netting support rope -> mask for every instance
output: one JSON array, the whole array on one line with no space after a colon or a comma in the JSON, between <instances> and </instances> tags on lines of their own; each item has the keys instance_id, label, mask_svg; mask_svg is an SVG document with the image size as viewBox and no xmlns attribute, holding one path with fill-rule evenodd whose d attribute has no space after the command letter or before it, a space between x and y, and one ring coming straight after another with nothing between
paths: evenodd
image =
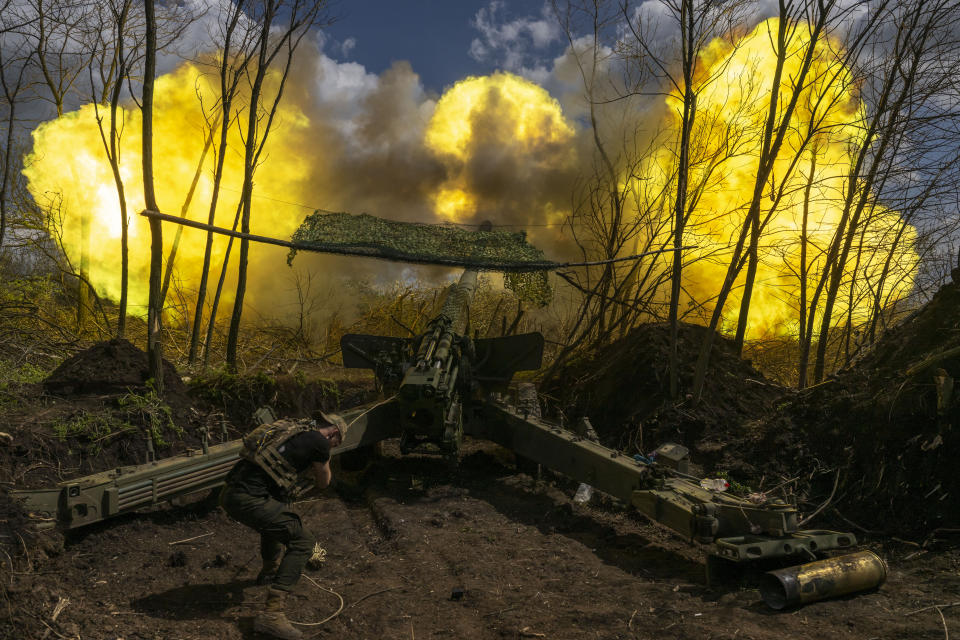
<instances>
[{"instance_id":1,"label":"netting support rope","mask_svg":"<svg viewBox=\"0 0 960 640\"><path fill-rule=\"evenodd\" d=\"M403 254L389 254L378 248L367 246L354 246L327 244L315 242L302 243L237 231L151 210L142 210L140 215L197 229L237 238L293 249L297 251L306 251L363 257L418 264L470 268L508 273L518 273L544 271L553 271L565 268L602 265L639 259L646 256L696 248L694 245L654 250L622 257L593 261L556 263L551 261L508 263L482 262L444 258L429 259Z\"/></svg>"}]
</instances>

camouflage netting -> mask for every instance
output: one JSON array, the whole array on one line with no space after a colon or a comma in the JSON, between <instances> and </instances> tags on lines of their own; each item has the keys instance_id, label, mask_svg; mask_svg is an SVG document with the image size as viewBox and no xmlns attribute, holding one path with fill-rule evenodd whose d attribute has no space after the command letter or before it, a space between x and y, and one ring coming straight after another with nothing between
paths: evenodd
<instances>
[{"instance_id":1,"label":"camouflage netting","mask_svg":"<svg viewBox=\"0 0 960 640\"><path fill-rule=\"evenodd\" d=\"M528 243L524 232L492 231L473 231L450 225L437 225L392 221L365 214L316 212L305 219L291 239L298 247L290 249L288 264L292 263L298 249L373 257L414 263L453 266L505 273L505 286L523 300L542 307L548 303L552 295L545 272L559 265L546 260L542 251Z\"/></svg>"}]
</instances>

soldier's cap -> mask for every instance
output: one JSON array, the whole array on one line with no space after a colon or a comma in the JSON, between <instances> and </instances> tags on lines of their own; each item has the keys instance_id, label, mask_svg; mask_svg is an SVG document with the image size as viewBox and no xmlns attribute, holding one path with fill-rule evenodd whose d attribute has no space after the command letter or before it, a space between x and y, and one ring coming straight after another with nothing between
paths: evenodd
<instances>
[{"instance_id":1,"label":"soldier's cap","mask_svg":"<svg viewBox=\"0 0 960 640\"><path fill-rule=\"evenodd\" d=\"M315 411L315 418L321 427L333 426L337 428L340 434L341 440L342 442L345 438L348 426L343 418L339 414L333 413L327 413L320 411Z\"/></svg>"}]
</instances>

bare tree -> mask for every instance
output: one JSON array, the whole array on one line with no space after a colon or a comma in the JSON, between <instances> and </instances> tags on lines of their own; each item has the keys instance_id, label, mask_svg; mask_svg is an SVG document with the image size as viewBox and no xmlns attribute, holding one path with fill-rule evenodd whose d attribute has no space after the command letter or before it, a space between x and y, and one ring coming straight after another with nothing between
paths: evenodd
<instances>
[{"instance_id":1,"label":"bare tree","mask_svg":"<svg viewBox=\"0 0 960 640\"><path fill-rule=\"evenodd\" d=\"M0 33L0 86L2 90L2 103L0 103L0 113L3 113L4 128L0 145L0 210L0 247L6 236L10 214L9 210L14 183L19 180L20 156L17 152L17 134L19 126L18 107L24 99L24 95L29 88L26 78L26 73L33 55L23 38L14 32L13 38L7 38L8 30L4 29Z\"/></svg>"},{"instance_id":2,"label":"bare tree","mask_svg":"<svg viewBox=\"0 0 960 640\"><path fill-rule=\"evenodd\" d=\"M121 232L120 245L121 268L120 277L120 298L118 308L117 337L124 337L128 302L129 255L129 217L125 187L120 171L124 111L121 106L124 85L142 53L141 25L136 25L132 0L105 0L96 5L94 10L98 16L88 34L90 58L89 81L97 123L105 153L111 168L119 203L120 227ZM82 257L81 271L89 248L89 214L81 211ZM109 111L108 124L104 124L100 106L106 106ZM109 24L110 32L104 29Z\"/></svg>"},{"instance_id":3,"label":"bare tree","mask_svg":"<svg viewBox=\"0 0 960 640\"><path fill-rule=\"evenodd\" d=\"M723 64L694 79L703 50L713 39L727 37L743 19L744 2L722 3L670 0L651 10L652 2L635 9L629 2L568 4L556 9L584 81L584 98L589 107L597 168L574 195L572 230L586 257L610 259L629 252L664 251L668 257L658 256L623 265L605 264L595 278L590 268L581 277L562 276L584 294L584 302L571 326L568 343L557 359L586 343L598 343L623 334L639 321L667 317L671 325L671 391L678 394L676 347L681 297L691 295L682 287L683 266L710 254L684 255L682 249L689 218L726 158L741 152L744 132L719 124L717 115L698 111L697 94L723 74ZM660 104L668 103L667 124L659 124ZM668 281L672 284L670 294L661 293ZM612 33L614 40L606 45L601 40ZM670 299L664 315L662 298Z\"/></svg>"},{"instance_id":4,"label":"bare tree","mask_svg":"<svg viewBox=\"0 0 960 640\"><path fill-rule=\"evenodd\" d=\"M62 116L71 95L75 93L76 86L84 68L81 38L86 25L86 5L75 0L29 0L25 2L13 3L7 11L10 21L17 24L14 30L32 51L26 72L30 79L34 97L53 106L55 117ZM86 312L89 306L89 287L82 283L89 280L89 214L82 213L81 234L88 234L81 240L81 252L76 289L77 300L76 317L77 327L82 329L86 322Z\"/></svg>"},{"instance_id":5,"label":"bare tree","mask_svg":"<svg viewBox=\"0 0 960 640\"><path fill-rule=\"evenodd\" d=\"M142 143L143 147L142 164L145 205L148 210L158 211L154 187L153 164L153 112L154 84L156 72L157 37L157 25L154 10L154 3L148 0L145 4L145 47L142 104ZM148 352L150 375L154 381L156 392L161 395L163 391L163 370L161 332L162 301L160 296L163 247L161 222L155 218L151 218L149 223L151 234L151 253L149 283L148 324Z\"/></svg>"},{"instance_id":6,"label":"bare tree","mask_svg":"<svg viewBox=\"0 0 960 640\"><path fill-rule=\"evenodd\" d=\"M80 40L89 7L74 0L31 0L18 7L18 17L23 25L20 30L30 41L34 50L33 58L46 91L38 95L41 99L49 102L54 106L57 117L63 115L66 102L72 92L84 68L84 59L80 52L82 48Z\"/></svg>"},{"instance_id":7,"label":"bare tree","mask_svg":"<svg viewBox=\"0 0 960 640\"><path fill-rule=\"evenodd\" d=\"M234 105L240 84L256 49L255 27L247 18L245 11L250 2L239 1L220 3L220 37L216 40L220 45L216 63L220 92L218 103L220 111L218 119L209 119L210 133L219 128L219 142L214 148L216 159L213 178L212 193L208 214L208 224L214 225L223 174L229 129L235 120ZM188 360L192 365L197 358L213 245L213 232L207 232L190 342ZM216 314L215 306L211 315L203 362L207 364L212 329ZM219 292L222 287L222 279L215 299L219 300ZM229 259L229 254L224 260L224 268Z\"/></svg>"},{"instance_id":8,"label":"bare tree","mask_svg":"<svg viewBox=\"0 0 960 640\"><path fill-rule=\"evenodd\" d=\"M248 71L250 93L246 127L244 157L244 175L241 198L242 212L240 222L241 231L249 234L252 203L253 177L279 106L296 50L304 36L313 28L325 20L325 3L321 0L304 1L265 0L257 4L250 18L257 23L258 41L256 63ZM249 241L245 238L240 241L237 287L226 347L226 365L229 370L236 370L237 345L246 287ZM267 72L279 58L280 71L272 100L266 99L263 88ZM286 23L281 25L274 24L281 20Z\"/></svg>"},{"instance_id":9,"label":"bare tree","mask_svg":"<svg viewBox=\"0 0 960 640\"><path fill-rule=\"evenodd\" d=\"M899 199L909 213L919 202L930 207L938 192L956 185L956 154L945 156L941 146L947 137L954 148L957 143L957 114L955 108L944 106L951 92L955 67L942 65L945 60L957 61L958 42L950 27L960 15L960 5L952 0L935 2L897 4L885 28L894 30L892 37L886 32L876 35L886 49L880 56L875 49L862 70L865 74L866 103L869 109L860 146L851 163L844 195L842 216L826 255L824 273L817 287L824 295L813 378L815 382L822 380L827 366L827 352L835 308L853 247L882 195L903 193L906 186L911 200ZM874 318L881 313L884 283L889 274L891 256L881 274L880 288L875 288ZM894 237L892 253L904 238L901 230Z\"/></svg>"},{"instance_id":10,"label":"bare tree","mask_svg":"<svg viewBox=\"0 0 960 640\"><path fill-rule=\"evenodd\" d=\"M129 258L129 218L126 189L120 172L122 143L126 111L121 103L126 96L125 88L133 82L145 57L144 47L145 33L144 18L136 12L137 6L132 0L100 0L90 8L92 17L85 33L88 61L89 89L104 150L112 172L119 203L121 237L120 242L121 267L117 335L121 337L125 334L128 302ZM161 38L157 50L164 50L177 40L179 36L196 16L186 12L166 14L162 22L157 24L157 34ZM87 212L81 212L82 254L87 255L89 240L89 221ZM100 107L106 107L109 113L106 125ZM192 186L185 200L189 202L193 190Z\"/></svg>"},{"instance_id":11,"label":"bare tree","mask_svg":"<svg viewBox=\"0 0 960 640\"><path fill-rule=\"evenodd\" d=\"M611 68L615 63L614 47L604 45L603 38L621 21L624 7L610 2L555 4L554 10L568 38L570 54L578 66L590 119L594 159L593 172L578 185L573 195L570 228L584 258L610 260L630 248L634 253L666 243L663 231L666 226L657 212L664 206L663 191L649 199L638 197L638 174L652 143L642 143L644 133L630 124L620 129L618 120L603 113L614 106L630 104L616 100L630 92L625 87L610 93ZM557 367L575 349L603 340L616 330L630 327L630 318L643 313L650 300L650 295L663 281L663 272L656 265L655 259L623 267L612 263L603 264L597 271L586 269L582 276L564 273L560 276L583 295L583 300L569 329L567 344L554 360ZM640 64L628 67L630 73L645 71ZM629 77L628 83L640 82L639 78Z\"/></svg>"},{"instance_id":12,"label":"bare tree","mask_svg":"<svg viewBox=\"0 0 960 640\"><path fill-rule=\"evenodd\" d=\"M574 349L611 339L640 319L661 318L656 290L670 279L670 307L665 310L675 345L682 298L690 299L692 314L712 306L695 373L693 395L702 393L714 339L732 292L742 284L735 344L743 349L757 287L797 305L800 339L798 370L803 382L817 323L818 379L831 342L840 361L849 361L887 319L892 305L903 293L918 254L935 251L934 237L947 237L960 190L957 148L956 73L960 47L951 31L959 10L956 0L920 4L886 0L839 3L834 0L781 0L776 20L766 22L771 49L769 75L760 70L727 79L717 85L738 95L733 104L752 101L739 116L711 119L708 73L720 73L702 60L698 49L726 32L734 43L751 21L735 19L736 4L670 0L653 12L649 2L635 10L621 4L618 22L604 1L554 5L580 69L597 160L594 174L579 184L572 201L571 228L585 257L610 259L640 245L676 249L698 232L688 226L704 218L721 188L728 158L751 158L750 191L727 210L710 212L734 226L726 243L711 230L712 256L694 255L721 264L725 272L715 297L697 301L685 287L687 259L673 254L670 267L608 265L576 275L562 274L584 297L570 323L569 341L558 359ZM640 136L622 121L616 136L605 132L611 107L659 90L675 113L667 126ZM650 28L650 14L673 20L676 48ZM785 259L776 280L759 282L761 270L778 251ZM643 155L660 152L662 176L654 177ZM671 357L671 393L678 393L675 346ZM796 221L798 233L788 239L784 216ZM845 171L842 158L851 158L841 190L835 174ZM611 70L618 67L629 81L615 82ZM819 215L825 208L838 213L839 221ZM737 120L747 120L752 125L738 130ZM941 222L932 229L933 210Z\"/></svg>"},{"instance_id":13,"label":"bare tree","mask_svg":"<svg viewBox=\"0 0 960 640\"><path fill-rule=\"evenodd\" d=\"M641 11L631 15L628 2L623 5L624 17L632 35L631 48L643 53L639 57L653 67L653 75L679 99L680 105L676 138L671 144L675 151L674 196L672 206L672 250L670 275L671 287L667 319L670 327L669 366L669 385L671 397L676 398L679 393L678 331L684 260L684 233L702 190L725 158L737 152L739 135L720 135L727 144L721 145L722 151L710 151L701 143L696 150L692 148L691 138L699 126L699 134L716 135L718 129L710 123L697 123L706 116L698 113L697 95L723 75L726 66L719 65L706 77L695 78L698 64L706 46L712 41L732 32L743 21L746 2L717 3L707 0L665 0L663 4L680 38L674 51L656 51L648 41L652 38ZM699 168L699 184L691 185L691 167Z\"/></svg>"},{"instance_id":14,"label":"bare tree","mask_svg":"<svg viewBox=\"0 0 960 640\"><path fill-rule=\"evenodd\" d=\"M802 96L820 80L828 84L843 80L842 64L826 72L828 78L818 79L813 69L816 57L822 55L821 38L826 36L830 27L844 12L835 11L835 0L815 3L780 1L780 15L776 23L777 33L772 36L776 63L770 86L766 117L762 130L753 190L744 222L738 233L708 326L710 330L704 335L695 369L692 394L698 400L703 390L714 340L726 302L743 267L747 266L735 341L738 349L742 349L745 336L753 288L759 260L759 246L764 229L783 199L785 187L800 161L803 151L816 134L817 128L811 119L797 148L789 150L792 155L784 175L771 183L773 172L788 134L802 124L795 119ZM784 67L789 56L795 54L802 29L810 30L799 43L800 67L788 80L788 88L784 92ZM814 117L824 118L822 112Z\"/></svg>"}]
</instances>

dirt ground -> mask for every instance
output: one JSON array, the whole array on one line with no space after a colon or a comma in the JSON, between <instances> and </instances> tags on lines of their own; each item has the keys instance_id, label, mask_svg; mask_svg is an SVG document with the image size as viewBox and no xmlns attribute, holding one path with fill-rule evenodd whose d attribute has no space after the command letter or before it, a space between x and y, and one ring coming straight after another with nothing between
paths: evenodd
<instances>
[{"instance_id":1,"label":"dirt ground","mask_svg":"<svg viewBox=\"0 0 960 640\"><path fill-rule=\"evenodd\" d=\"M855 368L801 395L772 384L721 341L715 353L710 396L698 407L666 396L664 327L643 326L606 351L575 363L540 389L547 408L591 417L604 442L633 455L672 438L689 445L696 461L756 491L792 477L788 488L806 514L826 500L830 505L809 526L849 530L888 563L888 580L879 590L776 613L762 602L753 575L726 585L705 584L705 551L602 495L586 506L572 503L575 483L546 471L537 479L518 471L512 454L489 443L469 440L458 472L434 456L400 456L395 442L360 476L296 507L327 552L327 563L301 580L287 610L310 638L401 639L433 638L786 639L949 639L949 630L960 633L960 517L954 508L959 492L953 467L960 429L960 400L939 409L931 373L912 374L911 363L931 361L951 376L960 376L960 358L952 348L960 339L960 288L945 288L932 304ZM257 407L270 403L281 415L304 416L321 409L355 406L371 398L370 380L224 376L171 385L162 400L145 383L145 354L128 343L102 343L64 362L44 384L0 387L7 437L0 439L0 639L131 640L253 639L252 622L265 594L253 581L258 569L256 537L206 499L129 515L73 532L31 535L6 488L50 486L65 478L142 461L149 433L161 458L197 444L203 427L214 441L238 437ZM685 327L681 339L684 380L689 376L700 329ZM929 340L931 334L950 335L950 341Z\"/></svg>"},{"instance_id":2,"label":"dirt ground","mask_svg":"<svg viewBox=\"0 0 960 640\"><path fill-rule=\"evenodd\" d=\"M889 563L889 580L876 592L811 604L798 610L777 613L765 607L756 590L745 586L706 587L703 576L703 552L667 531L601 500L585 507L570 502L573 486L558 478L540 480L516 472L507 453L490 444L471 442L461 470L453 477L441 461L426 456L401 458L390 450L367 472L365 484L300 503L296 508L328 553L324 567L304 574L288 609L291 618L304 623L305 637L409 639L423 638L816 639L825 638L938 639L947 637L946 627L960 628L960 607L926 608L960 602L960 550L933 543L924 550L906 542L866 543ZM123 517L67 536L61 550L48 550L49 558L19 564L0 604L0 638L162 639L255 638L251 622L265 593L252 582L258 569L255 536L217 509L196 504Z\"/></svg>"}]
</instances>

